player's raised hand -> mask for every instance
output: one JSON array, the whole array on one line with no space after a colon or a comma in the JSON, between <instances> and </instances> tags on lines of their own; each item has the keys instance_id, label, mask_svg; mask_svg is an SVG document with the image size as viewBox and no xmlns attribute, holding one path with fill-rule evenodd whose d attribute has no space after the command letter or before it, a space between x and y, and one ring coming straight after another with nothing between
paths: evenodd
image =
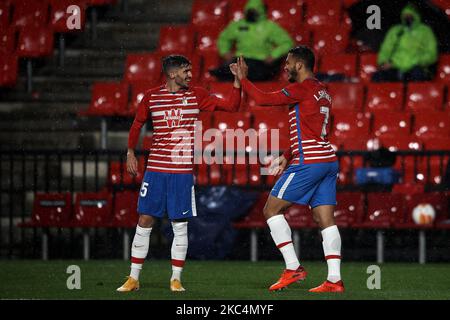
<instances>
[{"instance_id":1,"label":"player's raised hand","mask_svg":"<svg viewBox=\"0 0 450 320\"><path fill-rule=\"evenodd\" d=\"M234 76L237 76L238 71L238 67L237 63L232 63L229 65L230 69L230 70Z\"/></svg>"},{"instance_id":2,"label":"player's raised hand","mask_svg":"<svg viewBox=\"0 0 450 320\"><path fill-rule=\"evenodd\" d=\"M138 169L138 163L136 158L134 152L129 150L127 154L127 171L130 175L135 176L137 175Z\"/></svg>"},{"instance_id":3,"label":"player's raised hand","mask_svg":"<svg viewBox=\"0 0 450 320\"><path fill-rule=\"evenodd\" d=\"M242 55L237 58L237 67L238 65L237 72L237 76L239 80L241 80L247 78L248 72L248 67Z\"/></svg>"},{"instance_id":4,"label":"player's raised hand","mask_svg":"<svg viewBox=\"0 0 450 320\"><path fill-rule=\"evenodd\" d=\"M283 155L279 157L274 159L269 168L269 174L277 176L283 172L287 164L287 160Z\"/></svg>"}]
</instances>

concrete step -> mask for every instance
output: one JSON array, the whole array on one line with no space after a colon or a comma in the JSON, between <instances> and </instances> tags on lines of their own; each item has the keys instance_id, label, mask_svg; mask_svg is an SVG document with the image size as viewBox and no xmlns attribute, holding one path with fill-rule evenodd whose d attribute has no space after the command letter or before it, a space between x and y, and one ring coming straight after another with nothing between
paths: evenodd
<instances>
[{"instance_id":1,"label":"concrete step","mask_svg":"<svg viewBox=\"0 0 450 320\"><path fill-rule=\"evenodd\" d=\"M192 0L166 0L164 1L150 0L132 1L128 0L128 5L125 12L118 10L111 10L106 13L104 17L106 19L120 19L121 21L138 22L150 21L154 22L173 23L188 23L191 17L192 5Z\"/></svg>"},{"instance_id":2,"label":"concrete step","mask_svg":"<svg viewBox=\"0 0 450 320\"><path fill-rule=\"evenodd\" d=\"M92 31L91 26L88 25L85 32L80 35L76 40L70 43L70 48L95 48L113 50L155 50L159 37L159 31L162 24L153 22L149 23L147 19L147 22L124 22L120 21L116 22L105 22L99 23L96 27L96 38L92 39Z\"/></svg>"}]
</instances>

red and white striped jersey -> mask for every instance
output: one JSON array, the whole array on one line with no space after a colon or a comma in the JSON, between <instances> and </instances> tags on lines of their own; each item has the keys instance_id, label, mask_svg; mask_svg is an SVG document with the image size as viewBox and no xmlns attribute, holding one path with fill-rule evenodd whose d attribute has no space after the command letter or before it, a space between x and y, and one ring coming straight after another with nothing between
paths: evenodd
<instances>
[{"instance_id":1,"label":"red and white striped jersey","mask_svg":"<svg viewBox=\"0 0 450 320\"><path fill-rule=\"evenodd\" d=\"M240 103L240 90L235 87L227 100L221 99L208 93L205 89L198 87L183 89L176 92L169 92L164 85L147 91L140 103L129 136L128 147L133 149L136 147L140 131L143 125L150 117L153 124L153 140L148 159L147 170L156 172L175 173L192 173L193 166L195 122L198 118L199 112L219 110L232 112L238 110Z\"/></svg>"},{"instance_id":2,"label":"red and white striped jersey","mask_svg":"<svg viewBox=\"0 0 450 320\"><path fill-rule=\"evenodd\" d=\"M333 162L337 160L334 150L327 138L330 128L329 122L331 110L331 98L324 85L315 79L307 79L301 83L294 83L281 90L286 96L295 98L297 102L290 105L289 112L289 121L290 139L291 145L290 149L291 155L291 160L290 164L306 164L326 162Z\"/></svg>"},{"instance_id":3,"label":"red and white striped jersey","mask_svg":"<svg viewBox=\"0 0 450 320\"><path fill-rule=\"evenodd\" d=\"M323 84L316 79L305 79L302 83L292 83L280 91L265 93L256 88L249 80L242 80L243 89L260 105L289 105L289 127L290 147L284 154L291 164L295 165L328 162L335 162L337 158L331 145L327 138L330 131L329 119L331 111L331 98Z\"/></svg>"}]
</instances>

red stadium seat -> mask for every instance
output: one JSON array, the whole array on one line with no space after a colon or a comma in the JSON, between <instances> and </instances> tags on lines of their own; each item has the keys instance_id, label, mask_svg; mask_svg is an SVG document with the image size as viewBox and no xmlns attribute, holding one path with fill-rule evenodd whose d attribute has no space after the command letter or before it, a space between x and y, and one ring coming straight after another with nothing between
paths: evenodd
<instances>
[{"instance_id":1,"label":"red stadium seat","mask_svg":"<svg viewBox=\"0 0 450 320\"><path fill-rule=\"evenodd\" d=\"M383 110L403 110L403 84L399 83L372 83L367 85L366 111Z\"/></svg>"},{"instance_id":2,"label":"red stadium seat","mask_svg":"<svg viewBox=\"0 0 450 320\"><path fill-rule=\"evenodd\" d=\"M248 177L247 168L248 164L246 164L245 160L245 156L236 155L238 156L232 156L227 154L224 158L224 163L222 166L221 174L222 182L227 185L246 185L248 181Z\"/></svg>"},{"instance_id":3,"label":"red stadium seat","mask_svg":"<svg viewBox=\"0 0 450 320\"><path fill-rule=\"evenodd\" d=\"M76 194L75 207L75 213L73 220L74 225L78 227L104 227L109 226L112 216L112 194L108 192L87 192L85 193L80 193Z\"/></svg>"},{"instance_id":4,"label":"red stadium seat","mask_svg":"<svg viewBox=\"0 0 450 320\"><path fill-rule=\"evenodd\" d=\"M302 18L303 14L302 10L301 1L297 0L292 1L266 0L265 2L268 8L267 13L267 18L275 22L280 26L290 33L301 28Z\"/></svg>"},{"instance_id":5,"label":"red stadium seat","mask_svg":"<svg viewBox=\"0 0 450 320\"><path fill-rule=\"evenodd\" d=\"M233 21L237 21L244 18L244 8L246 4L249 1L245 0L232 0L234 1L229 1L228 14L228 18Z\"/></svg>"},{"instance_id":6,"label":"red stadium seat","mask_svg":"<svg viewBox=\"0 0 450 320\"><path fill-rule=\"evenodd\" d=\"M442 112L437 111L433 112L423 112L415 114L415 125L414 130L416 136L422 139L446 137L450 137L450 117L448 112Z\"/></svg>"},{"instance_id":7,"label":"red stadium seat","mask_svg":"<svg viewBox=\"0 0 450 320\"><path fill-rule=\"evenodd\" d=\"M416 112L421 110L426 111L442 110L443 99L444 91L444 85L437 83L409 83L407 88L406 105L407 109Z\"/></svg>"},{"instance_id":8,"label":"red stadium seat","mask_svg":"<svg viewBox=\"0 0 450 320\"><path fill-rule=\"evenodd\" d=\"M214 52L204 51L200 54L202 54L202 62L203 60L202 68L200 76L200 81L204 82L207 81L216 81L216 78L212 76L209 72L209 70L217 68L220 64L221 61L219 56L217 52Z\"/></svg>"},{"instance_id":9,"label":"red stadium seat","mask_svg":"<svg viewBox=\"0 0 450 320\"><path fill-rule=\"evenodd\" d=\"M368 147L369 141L370 141L369 136L360 137L356 139L350 139L344 136L342 137L331 137L331 144L335 146L338 150L365 151L370 150L369 145Z\"/></svg>"},{"instance_id":10,"label":"red stadium seat","mask_svg":"<svg viewBox=\"0 0 450 320\"><path fill-rule=\"evenodd\" d=\"M86 3L82 1L66 0L50 0L51 9L50 20L50 24L54 32L65 33L76 32L84 30L85 26L86 18ZM79 13L81 25L80 24L81 29L70 29L67 24L68 18L75 14L75 11L71 11L71 13L67 13L67 9L72 5L76 5L81 9Z\"/></svg>"},{"instance_id":11,"label":"red stadium seat","mask_svg":"<svg viewBox=\"0 0 450 320\"><path fill-rule=\"evenodd\" d=\"M48 56L53 53L54 45L54 35L52 30L46 27L34 26L32 27L28 26L21 31L19 37L17 49L17 53L19 57L34 58Z\"/></svg>"},{"instance_id":12,"label":"red stadium seat","mask_svg":"<svg viewBox=\"0 0 450 320\"><path fill-rule=\"evenodd\" d=\"M18 75L18 59L16 55L10 54L4 54L0 53L0 87L11 87L15 86L17 81Z\"/></svg>"},{"instance_id":13,"label":"red stadium seat","mask_svg":"<svg viewBox=\"0 0 450 320\"><path fill-rule=\"evenodd\" d=\"M198 50L202 55L206 52L210 52L214 54L216 56L218 55L217 48L217 41L219 34L221 31L220 29L208 28L204 28L197 31L197 41L196 50Z\"/></svg>"},{"instance_id":14,"label":"red stadium seat","mask_svg":"<svg viewBox=\"0 0 450 320\"><path fill-rule=\"evenodd\" d=\"M362 81L366 83L370 82L371 80L372 74L377 71L378 66L377 65L377 54L375 53L365 53L360 55L359 60L359 76Z\"/></svg>"},{"instance_id":15,"label":"red stadium seat","mask_svg":"<svg viewBox=\"0 0 450 320\"><path fill-rule=\"evenodd\" d=\"M367 215L361 226L368 228L388 228L397 223L404 221L405 211L404 195L387 193L369 193L367 197L368 203Z\"/></svg>"},{"instance_id":16,"label":"red stadium seat","mask_svg":"<svg viewBox=\"0 0 450 320\"><path fill-rule=\"evenodd\" d=\"M355 184L356 169L363 167L363 158L360 156L343 156L339 162L340 170L338 176L338 181L337 181L339 185L349 185Z\"/></svg>"},{"instance_id":17,"label":"red stadium seat","mask_svg":"<svg viewBox=\"0 0 450 320\"><path fill-rule=\"evenodd\" d=\"M423 183L430 185L439 185L443 183L443 179L445 176L445 172L448 161L448 157L442 156L444 157L436 156L430 156L429 158L425 157L418 158L418 164L417 171L415 176L417 181Z\"/></svg>"},{"instance_id":18,"label":"red stadium seat","mask_svg":"<svg viewBox=\"0 0 450 320\"><path fill-rule=\"evenodd\" d=\"M248 215L233 224L234 228L241 228L245 229L254 228L266 228L267 226L266 220L263 214L263 209L267 200L269 193L264 191L249 211Z\"/></svg>"},{"instance_id":19,"label":"red stadium seat","mask_svg":"<svg viewBox=\"0 0 450 320\"><path fill-rule=\"evenodd\" d=\"M218 129L225 134L225 130L230 129L241 129L245 131L250 128L250 112L241 112L235 113L223 112L219 111L214 113L213 127Z\"/></svg>"},{"instance_id":20,"label":"red stadium seat","mask_svg":"<svg viewBox=\"0 0 450 320\"><path fill-rule=\"evenodd\" d=\"M238 155L235 157L225 156L225 163L222 167L222 172L221 170L222 178L222 183L229 185L236 185L240 186L251 185L261 185L261 178L260 165L254 162L258 162L258 155L254 154L247 157L243 155Z\"/></svg>"},{"instance_id":21,"label":"red stadium seat","mask_svg":"<svg viewBox=\"0 0 450 320\"><path fill-rule=\"evenodd\" d=\"M356 3L360 1L361 0L343 0L342 2L345 8L349 8L350 7Z\"/></svg>"},{"instance_id":22,"label":"red stadium seat","mask_svg":"<svg viewBox=\"0 0 450 320\"><path fill-rule=\"evenodd\" d=\"M405 195L413 195L420 194L424 193L424 185L422 184L406 183L402 183L404 184L395 184L392 189L392 193L397 193Z\"/></svg>"},{"instance_id":23,"label":"red stadium seat","mask_svg":"<svg viewBox=\"0 0 450 320\"><path fill-rule=\"evenodd\" d=\"M336 224L340 227L351 227L355 223L361 223L364 216L364 197L362 193L350 192L338 192L337 195L337 205L335 209L334 215Z\"/></svg>"},{"instance_id":24,"label":"red stadium seat","mask_svg":"<svg viewBox=\"0 0 450 320\"><path fill-rule=\"evenodd\" d=\"M292 229L311 228L316 227L316 226L313 220L312 215L311 209L307 206L303 205L294 204L286 210L284 214L287 221Z\"/></svg>"},{"instance_id":25,"label":"red stadium seat","mask_svg":"<svg viewBox=\"0 0 450 320\"><path fill-rule=\"evenodd\" d=\"M11 8L10 4L7 2L2 2L4 3L0 3L0 30L6 30L8 27L10 22Z\"/></svg>"},{"instance_id":26,"label":"red stadium seat","mask_svg":"<svg viewBox=\"0 0 450 320\"><path fill-rule=\"evenodd\" d=\"M202 162L196 166L195 180L195 184L205 186L217 185L221 183L222 175L220 169L220 165L215 163L209 164Z\"/></svg>"},{"instance_id":27,"label":"red stadium seat","mask_svg":"<svg viewBox=\"0 0 450 320\"><path fill-rule=\"evenodd\" d=\"M62 227L68 225L72 214L72 201L70 193L36 193L34 198L32 218L32 222L34 226L47 227Z\"/></svg>"},{"instance_id":28,"label":"red stadium seat","mask_svg":"<svg viewBox=\"0 0 450 320\"><path fill-rule=\"evenodd\" d=\"M130 191L124 191L115 193L114 202L114 214L112 220L112 227L132 228L136 226L138 222L139 216L137 212L137 208L138 192Z\"/></svg>"},{"instance_id":29,"label":"red stadium seat","mask_svg":"<svg viewBox=\"0 0 450 320\"><path fill-rule=\"evenodd\" d=\"M392 111L380 111L378 112L374 112L373 115L374 120L373 131L376 137L388 137L409 136L411 129L411 117L409 113L400 112Z\"/></svg>"},{"instance_id":30,"label":"red stadium seat","mask_svg":"<svg viewBox=\"0 0 450 320\"><path fill-rule=\"evenodd\" d=\"M436 80L448 83L450 82L450 54L441 54L439 57L438 69L437 70L436 76Z\"/></svg>"},{"instance_id":31,"label":"red stadium seat","mask_svg":"<svg viewBox=\"0 0 450 320\"><path fill-rule=\"evenodd\" d=\"M363 139L368 137L370 130L370 114L366 113L359 112L353 111L354 112L349 111L347 112L340 112L334 113L333 127L332 132L332 136L338 138L354 138Z\"/></svg>"},{"instance_id":32,"label":"red stadium seat","mask_svg":"<svg viewBox=\"0 0 450 320\"><path fill-rule=\"evenodd\" d=\"M290 145L289 126L289 116L288 112L282 111L269 110L267 111L253 111L254 120L253 123L253 128L258 132L258 150L270 150L274 151L287 149ZM276 139L275 133L271 130L278 130L278 141ZM278 147L273 144L278 143Z\"/></svg>"},{"instance_id":33,"label":"red stadium seat","mask_svg":"<svg viewBox=\"0 0 450 320\"><path fill-rule=\"evenodd\" d=\"M327 87L332 98L332 106L333 110L350 110L348 111L362 110L363 102L363 97L364 89L362 85L357 83L339 83L335 82L333 83L328 83Z\"/></svg>"},{"instance_id":34,"label":"red stadium seat","mask_svg":"<svg viewBox=\"0 0 450 320\"><path fill-rule=\"evenodd\" d=\"M444 156L432 156L428 157L424 156L406 156L404 160L405 164L405 170L403 173L403 183L411 183L433 185L438 185L442 184L445 173L446 166L448 162L448 157Z\"/></svg>"},{"instance_id":35,"label":"red stadium seat","mask_svg":"<svg viewBox=\"0 0 450 320\"><path fill-rule=\"evenodd\" d=\"M13 16L12 25L17 27L22 28L26 26L37 26L42 27L46 25L48 21L49 6L48 2L44 0L42 1L36 0L38 1L15 1L14 6L14 12Z\"/></svg>"},{"instance_id":36,"label":"red stadium seat","mask_svg":"<svg viewBox=\"0 0 450 320\"><path fill-rule=\"evenodd\" d=\"M112 5L116 4L118 0L85 0L87 4L87 5L92 6L99 6L108 5Z\"/></svg>"},{"instance_id":37,"label":"red stadium seat","mask_svg":"<svg viewBox=\"0 0 450 320\"><path fill-rule=\"evenodd\" d=\"M193 52L194 40L194 34L193 29L189 26L165 26L160 28L159 46L159 50L163 55L174 54L180 54L189 55Z\"/></svg>"},{"instance_id":38,"label":"red stadium seat","mask_svg":"<svg viewBox=\"0 0 450 320\"><path fill-rule=\"evenodd\" d=\"M292 38L297 45L305 45L310 46L312 35L311 37L311 32L308 30L301 28L302 29L289 30L291 31L288 30Z\"/></svg>"},{"instance_id":39,"label":"red stadium seat","mask_svg":"<svg viewBox=\"0 0 450 320\"><path fill-rule=\"evenodd\" d=\"M423 142L425 151L426 150L449 150L450 148L449 138L447 137L428 137L430 138L420 139Z\"/></svg>"},{"instance_id":40,"label":"red stadium seat","mask_svg":"<svg viewBox=\"0 0 450 320\"><path fill-rule=\"evenodd\" d=\"M9 27L11 28L0 29L0 53L12 53L15 51L16 47L16 31L14 27Z\"/></svg>"},{"instance_id":41,"label":"red stadium seat","mask_svg":"<svg viewBox=\"0 0 450 320\"><path fill-rule=\"evenodd\" d=\"M143 81L134 81L131 85L131 99L127 112L123 115L135 116L136 113L139 105L143 97L148 90L153 88L157 86L157 83L150 81L151 82Z\"/></svg>"},{"instance_id":42,"label":"red stadium seat","mask_svg":"<svg viewBox=\"0 0 450 320\"><path fill-rule=\"evenodd\" d=\"M343 74L347 77L356 77L356 66L357 56L353 54L338 54L340 55L324 56L321 58L320 69L321 72L329 74Z\"/></svg>"},{"instance_id":43,"label":"red stadium seat","mask_svg":"<svg viewBox=\"0 0 450 320\"><path fill-rule=\"evenodd\" d=\"M226 16L227 6L227 1L203 0L194 0L192 7L192 14L191 23L195 28L196 30L209 29L213 28L219 30L224 28L227 22Z\"/></svg>"},{"instance_id":44,"label":"red stadium seat","mask_svg":"<svg viewBox=\"0 0 450 320\"><path fill-rule=\"evenodd\" d=\"M400 151L409 151L416 150L418 151L423 149L423 146L421 142L413 136L408 135L404 135L398 134L400 135L388 136L381 136L375 144L378 146L371 146L373 150L379 149L376 147L384 147L393 152Z\"/></svg>"},{"instance_id":45,"label":"red stadium seat","mask_svg":"<svg viewBox=\"0 0 450 320\"><path fill-rule=\"evenodd\" d=\"M308 1L306 11L306 24L311 28L319 29L325 26L334 26L338 25L341 17L341 1L337 0L332 0L327 2L319 1Z\"/></svg>"},{"instance_id":46,"label":"red stadium seat","mask_svg":"<svg viewBox=\"0 0 450 320\"><path fill-rule=\"evenodd\" d=\"M212 142L204 141L204 145L208 146L208 149L213 146L217 148L221 145L218 139L223 139L221 140L223 151L221 151L216 149L216 158L218 151L219 157L231 151L245 151L248 147L249 144L248 139L244 138L247 131L250 127L250 113L246 112L232 113L219 111L214 113L213 127L220 130L221 136L212 139L208 135L208 137ZM233 164L226 164L224 170L231 170ZM231 176L229 173L227 183L231 183ZM236 129L242 129L237 132ZM235 131L227 131L231 129Z\"/></svg>"},{"instance_id":47,"label":"red stadium seat","mask_svg":"<svg viewBox=\"0 0 450 320\"><path fill-rule=\"evenodd\" d=\"M123 114L127 107L128 97L128 84L124 83L102 83L100 82L93 85L91 101L89 108L85 114L85 115L98 116L110 116L114 115L118 113Z\"/></svg>"},{"instance_id":48,"label":"red stadium seat","mask_svg":"<svg viewBox=\"0 0 450 320\"><path fill-rule=\"evenodd\" d=\"M140 81L144 81L154 83L155 85L160 81L161 77L161 69L162 67L161 62L161 58L158 54L152 53L145 53L141 54L129 54L127 55L125 71L124 80L129 82Z\"/></svg>"},{"instance_id":49,"label":"red stadium seat","mask_svg":"<svg viewBox=\"0 0 450 320\"><path fill-rule=\"evenodd\" d=\"M348 46L349 40L349 36L348 32L345 28L341 27L337 27L329 27L319 30L313 32L313 48L316 53L323 56L331 55L344 52Z\"/></svg>"},{"instance_id":50,"label":"red stadium seat","mask_svg":"<svg viewBox=\"0 0 450 320\"><path fill-rule=\"evenodd\" d=\"M120 161L114 161L109 164L109 183L112 185L131 185L138 184L142 183L143 173L145 170L145 166L142 156L138 162L138 174L135 176L131 176L127 171L127 166L125 162L121 163Z\"/></svg>"}]
</instances>

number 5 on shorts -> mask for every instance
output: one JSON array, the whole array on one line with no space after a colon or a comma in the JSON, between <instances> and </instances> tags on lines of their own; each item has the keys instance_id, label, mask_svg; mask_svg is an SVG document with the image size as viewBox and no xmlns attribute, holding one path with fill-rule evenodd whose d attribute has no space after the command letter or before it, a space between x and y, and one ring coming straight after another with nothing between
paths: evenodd
<instances>
[{"instance_id":1,"label":"number 5 on shorts","mask_svg":"<svg viewBox=\"0 0 450 320\"><path fill-rule=\"evenodd\" d=\"M147 182L143 182L140 192L140 196L143 197L145 197L147 193L148 189L147 190L148 184Z\"/></svg>"}]
</instances>

